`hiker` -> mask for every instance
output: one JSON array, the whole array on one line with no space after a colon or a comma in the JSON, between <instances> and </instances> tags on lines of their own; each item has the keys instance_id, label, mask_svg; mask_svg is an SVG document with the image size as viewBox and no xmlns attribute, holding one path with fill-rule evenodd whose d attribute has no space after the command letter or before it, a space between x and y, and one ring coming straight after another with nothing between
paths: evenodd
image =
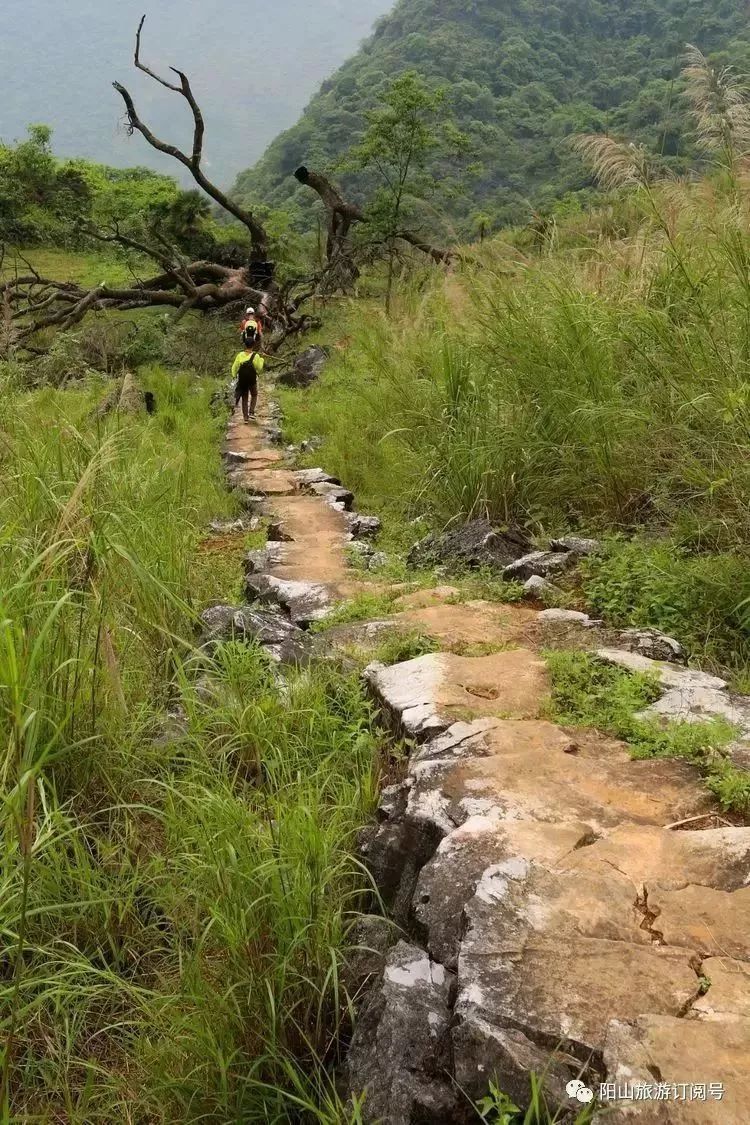
<instances>
[{"instance_id":1,"label":"hiker","mask_svg":"<svg viewBox=\"0 0 750 1125\"><path fill-rule=\"evenodd\" d=\"M260 318L253 307L247 307L240 328L241 337L243 344L253 343L257 337L259 340L262 336L262 322Z\"/></svg>"},{"instance_id":2,"label":"hiker","mask_svg":"<svg viewBox=\"0 0 750 1125\"><path fill-rule=\"evenodd\" d=\"M243 419L247 424L255 413L258 394L258 386L257 377L264 369L265 361L259 353L260 343L260 336L257 330L253 331L248 326L243 333L243 350L237 354L232 366L232 378L236 379L235 392L235 408L242 401Z\"/></svg>"}]
</instances>

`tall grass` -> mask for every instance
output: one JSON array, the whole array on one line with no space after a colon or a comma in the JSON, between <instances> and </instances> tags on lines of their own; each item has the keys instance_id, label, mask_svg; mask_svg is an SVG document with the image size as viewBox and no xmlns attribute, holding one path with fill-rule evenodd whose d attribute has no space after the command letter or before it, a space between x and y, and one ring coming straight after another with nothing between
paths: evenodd
<instances>
[{"instance_id":1,"label":"tall grass","mask_svg":"<svg viewBox=\"0 0 750 1125\"><path fill-rule=\"evenodd\" d=\"M750 348L750 247L747 197L723 186L720 177L694 184L648 187L650 203L641 200L639 225L627 239L603 239L595 215L587 241L576 218L575 248L542 249L531 256L487 246L484 268L465 267L464 274L407 287L392 318L351 305L348 346L304 402L289 394L284 403L297 435L324 434L326 463L370 503L387 502L402 519L426 512L436 526L481 514L499 522L520 521L541 534L578 526L593 530L669 534L682 550L743 555L750 536L750 396L747 389ZM750 578L734 581L740 565L731 566L736 607L750 595Z\"/></svg>"},{"instance_id":2,"label":"tall grass","mask_svg":"<svg viewBox=\"0 0 750 1125\"><path fill-rule=\"evenodd\" d=\"M326 669L303 672L281 685L261 652L229 644L209 658L192 647L196 612L223 592L224 571L198 549L207 519L232 510L219 469L219 425L207 413L210 386L156 369L145 374L160 403L156 417L97 419L92 411L101 386L23 394L6 385L0 398L0 943L0 1101L4 1119L28 1121L357 1120L357 1107L343 1107L324 1069L338 1052L337 1030L348 1020L348 1002L339 976L346 929L368 883L354 859L354 834L374 804L376 756L368 709L356 684Z\"/></svg>"}]
</instances>

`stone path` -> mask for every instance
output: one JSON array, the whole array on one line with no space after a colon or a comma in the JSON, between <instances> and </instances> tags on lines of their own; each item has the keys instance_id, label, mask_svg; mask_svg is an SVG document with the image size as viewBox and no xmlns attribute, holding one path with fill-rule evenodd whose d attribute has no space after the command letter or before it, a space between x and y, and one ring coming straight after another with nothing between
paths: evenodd
<instances>
[{"instance_id":1,"label":"stone path","mask_svg":"<svg viewBox=\"0 0 750 1125\"><path fill-rule=\"evenodd\" d=\"M750 827L713 826L713 806L694 769L681 762L632 760L626 746L593 732L569 732L543 718L550 684L540 651L549 624L532 609L473 601L459 605L451 587L404 594L383 628L416 628L434 638L442 650L389 667L373 663L365 677L388 725L415 743L403 780L383 792L377 823L364 834L363 853L400 930L391 933L378 981L363 1007L348 1057L352 1089L367 1089L367 1121L457 1123L477 1120L470 1103L486 1095L490 1079L521 1104L528 1095L530 1071L542 1075L549 1102L569 1113L583 1108L565 1089L576 1078L595 1091L650 1094L648 1099L612 1101L600 1120L741 1124L750 1121ZM248 578L248 598L282 607L294 627L324 617L335 603L362 588L347 569L346 548L356 524L348 492L321 472L293 473L268 440L268 418L249 426L231 421L226 450L232 482L261 500L273 517L275 542ZM701 710L708 699L728 707L721 682L672 665L657 665L667 692ZM601 657L643 668L642 657L608 651ZM492 651L471 655L477 644Z\"/></svg>"}]
</instances>

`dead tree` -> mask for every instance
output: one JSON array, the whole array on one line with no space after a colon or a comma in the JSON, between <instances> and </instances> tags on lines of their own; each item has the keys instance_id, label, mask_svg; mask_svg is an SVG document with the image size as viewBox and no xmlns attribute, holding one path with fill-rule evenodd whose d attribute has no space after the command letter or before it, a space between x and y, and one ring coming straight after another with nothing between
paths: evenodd
<instances>
[{"instance_id":1,"label":"dead tree","mask_svg":"<svg viewBox=\"0 0 750 1125\"><path fill-rule=\"evenodd\" d=\"M127 285L109 285L105 280L93 288L45 277L24 260L25 271L0 282L0 301L3 311L3 342L5 351L18 347L34 351L33 339L46 329L67 330L80 323L91 312L107 310L129 311L157 307L173 312L177 318L192 310L208 313L265 303L275 331L276 343L289 334L305 330L311 319L299 313L300 298L291 301L289 288L283 294L271 284L267 286L269 238L263 225L253 213L237 204L206 176L202 166L205 121L186 73L170 67L179 80L175 83L157 74L141 60L141 42L145 15L137 28L134 56L135 67L188 102L194 122L192 148L189 154L157 137L140 117L130 92L119 82L112 83L124 101L129 131L140 133L149 145L187 167L196 183L216 203L247 229L251 249L247 263L233 267L206 260L190 261L156 233L151 244L122 231L116 224L106 230L85 227L86 236L133 251L141 261L150 260L160 269L154 276L136 277Z\"/></svg>"},{"instance_id":2,"label":"dead tree","mask_svg":"<svg viewBox=\"0 0 750 1125\"><path fill-rule=\"evenodd\" d=\"M145 15L137 27L133 64L140 71L187 102L193 117L193 143L189 153L159 138L140 117L129 90L119 82L112 83L124 104L129 133L138 132L153 149L183 164L202 191L248 231L250 246L248 260L239 266L204 260L190 260L155 231L148 242L113 225L107 230L85 227L87 237L119 246L139 256L137 269L150 260L159 271L142 279L135 270L130 284L109 284L106 280L92 288L43 276L20 256L26 270L0 282L0 351L9 355L16 347L32 354L44 349L46 330L64 331L74 327L92 312L162 308L178 319L188 312L217 313L239 311L243 306L264 304L274 331L265 338L270 351L291 334L302 332L318 322L300 310L307 300L348 286L358 273L348 238L353 224L367 224L366 211L345 199L326 177L301 166L294 175L321 197L328 215L327 261L317 276L291 280L280 286L272 280L271 263L267 262L270 240L262 222L208 179L202 167L205 121L186 73L171 66L177 81L170 81L147 66L140 58ZM452 252L431 246L415 233L404 230L397 237L441 263L450 260Z\"/></svg>"},{"instance_id":3,"label":"dead tree","mask_svg":"<svg viewBox=\"0 0 750 1125\"><path fill-rule=\"evenodd\" d=\"M141 18L136 35L134 66L167 89L180 95L186 100L190 108L194 123L192 151L189 155L176 147L159 139L139 117L132 97L127 89L117 81L112 86L121 96L125 105L129 134L138 131L152 148L175 159L186 167L199 187L223 209L245 226L250 235L255 260L263 260L268 254L268 237L262 223L250 212L241 207L206 177L202 169L203 144L205 133L205 125L203 115L194 95L188 78L185 73L173 67L169 68L179 78L179 84L171 82L157 74L141 61L141 37L146 15Z\"/></svg>"},{"instance_id":4,"label":"dead tree","mask_svg":"<svg viewBox=\"0 0 750 1125\"><path fill-rule=\"evenodd\" d=\"M325 207L328 219L327 258L329 265L350 254L348 239L352 225L357 223L366 224L368 220L365 211L356 204L345 200L336 186L323 174L310 170L303 164L294 173L295 178L302 184L311 188L321 199ZM451 261L455 256L452 251L433 246L414 232L406 229L397 232L396 237L431 257L434 262L441 264Z\"/></svg>"}]
</instances>

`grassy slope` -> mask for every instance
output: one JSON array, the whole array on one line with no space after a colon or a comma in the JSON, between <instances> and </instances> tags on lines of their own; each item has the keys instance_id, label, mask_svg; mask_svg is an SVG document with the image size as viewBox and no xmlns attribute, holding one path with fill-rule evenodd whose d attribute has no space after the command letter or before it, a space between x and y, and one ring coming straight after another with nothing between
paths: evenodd
<instances>
[{"instance_id":1,"label":"grassy slope","mask_svg":"<svg viewBox=\"0 0 750 1125\"><path fill-rule=\"evenodd\" d=\"M51 247L36 247L20 251L10 250L3 261L0 276L11 276L15 273L28 274L27 263L42 276L61 281L71 281L83 285L94 286L105 277L110 283L129 280L130 276L123 258L108 252L89 252L85 254Z\"/></svg>"},{"instance_id":2,"label":"grassy slope","mask_svg":"<svg viewBox=\"0 0 750 1125\"><path fill-rule=\"evenodd\" d=\"M415 539L408 522L420 515L432 526L482 513L499 522L521 520L540 534L578 528L611 537L608 555L588 569L587 586L592 606L613 621L661 626L683 637L695 652L744 670L750 655L748 558L750 474L746 452L750 420L746 366L750 350L750 277L746 203L708 183L626 198L600 213L580 216L535 244L528 235L486 244L477 262L448 277L424 274L402 288L399 305L389 320L374 303L341 309L330 336L340 344L324 378L305 398L286 396L288 421L293 437L324 436L324 450L316 454L370 505L383 508Z\"/></svg>"},{"instance_id":3,"label":"grassy slope","mask_svg":"<svg viewBox=\"0 0 750 1125\"><path fill-rule=\"evenodd\" d=\"M208 420L212 383L154 368L147 374L160 406L155 418L94 420L91 410L105 387L97 378L69 390L21 393L4 377L0 406L0 686L0 786L4 812L0 845L0 1031L7 1113L15 1120L284 1121L308 1104L314 1121L345 1120L314 1059L334 1057L334 1030L347 1011L338 987L338 968L350 912L360 897L364 879L353 859L354 833L373 807L376 749L358 684L326 669L293 676L283 697L260 652L228 645L210 662L193 651L195 613L235 592L242 543L225 559L200 547L208 518L233 512L218 465L221 419ZM164 726L167 709L179 704L186 713L185 727Z\"/></svg>"}]
</instances>

